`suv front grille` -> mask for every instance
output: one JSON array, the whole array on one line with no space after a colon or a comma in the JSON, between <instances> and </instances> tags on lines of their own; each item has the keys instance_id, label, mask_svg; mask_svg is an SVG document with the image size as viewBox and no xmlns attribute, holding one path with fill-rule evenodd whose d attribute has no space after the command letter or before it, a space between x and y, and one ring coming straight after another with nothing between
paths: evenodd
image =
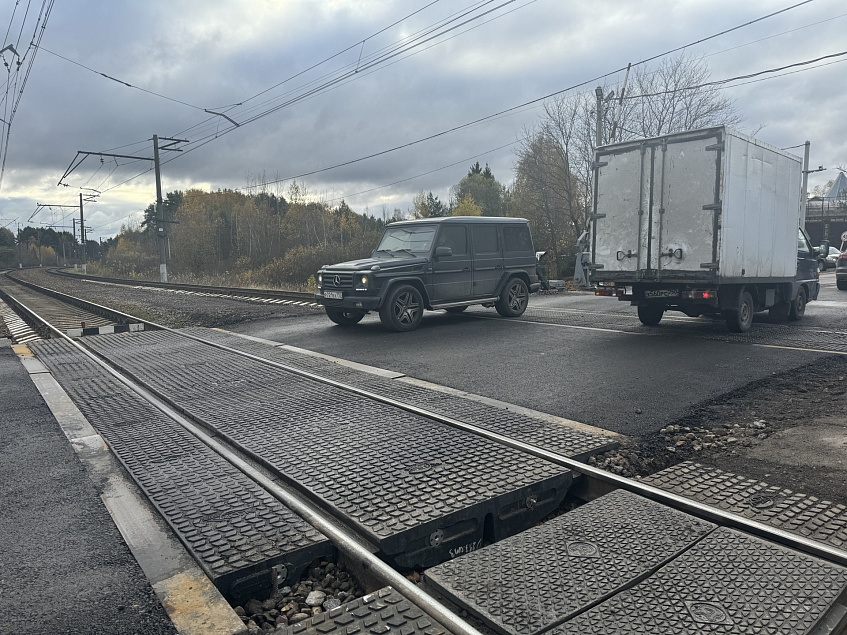
<instances>
[{"instance_id":1,"label":"suv front grille","mask_svg":"<svg viewBox=\"0 0 847 635\"><path fill-rule=\"evenodd\" d=\"M346 273L324 272L323 277L323 288L328 289L348 289L352 288L353 277L353 273Z\"/></svg>"}]
</instances>

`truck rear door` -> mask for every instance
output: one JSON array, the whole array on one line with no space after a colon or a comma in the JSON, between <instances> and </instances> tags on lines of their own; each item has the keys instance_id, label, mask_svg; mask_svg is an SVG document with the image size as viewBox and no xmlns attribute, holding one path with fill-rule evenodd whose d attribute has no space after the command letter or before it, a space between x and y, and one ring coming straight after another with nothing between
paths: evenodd
<instances>
[{"instance_id":1,"label":"truck rear door","mask_svg":"<svg viewBox=\"0 0 847 635\"><path fill-rule=\"evenodd\" d=\"M637 279L669 279L702 276L717 266L717 236L720 205L722 129L714 129L707 133L695 133L600 148L597 157L594 263L607 272L633 272Z\"/></svg>"}]
</instances>

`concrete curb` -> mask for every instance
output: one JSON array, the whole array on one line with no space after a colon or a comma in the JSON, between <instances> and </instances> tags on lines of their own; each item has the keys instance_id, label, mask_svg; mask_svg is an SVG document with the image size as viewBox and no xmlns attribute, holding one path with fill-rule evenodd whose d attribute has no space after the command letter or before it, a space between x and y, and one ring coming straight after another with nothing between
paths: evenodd
<instances>
[{"instance_id":1,"label":"concrete curb","mask_svg":"<svg viewBox=\"0 0 847 635\"><path fill-rule=\"evenodd\" d=\"M245 625L194 561L142 493L127 476L103 439L85 418L51 374L25 345L13 345L14 350L82 463L87 467L94 480L105 506L178 632L184 635L241 635L247 632Z\"/></svg>"}]
</instances>

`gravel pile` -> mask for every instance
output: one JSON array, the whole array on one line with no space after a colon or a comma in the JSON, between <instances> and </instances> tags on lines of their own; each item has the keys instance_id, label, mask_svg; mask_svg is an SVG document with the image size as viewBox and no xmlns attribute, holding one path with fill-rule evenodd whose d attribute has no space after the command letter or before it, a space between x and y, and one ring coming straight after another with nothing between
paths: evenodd
<instances>
[{"instance_id":1,"label":"gravel pile","mask_svg":"<svg viewBox=\"0 0 847 635\"><path fill-rule=\"evenodd\" d=\"M756 419L744 424L735 423L708 428L682 425L670 425L660 430L657 437L636 443L590 458L589 464L619 475L634 478L651 474L683 461L693 459L701 459L706 456L726 453L735 454L737 448L748 448L769 437L769 424L763 419Z\"/></svg>"},{"instance_id":2,"label":"gravel pile","mask_svg":"<svg viewBox=\"0 0 847 635\"><path fill-rule=\"evenodd\" d=\"M35 284L77 297L173 328L180 328L189 326L220 327L258 319L308 315L322 313L324 309L275 304L270 305L241 298L208 297L152 288L140 289L129 286L105 284L52 275L43 270L31 269L15 273L20 277Z\"/></svg>"},{"instance_id":3,"label":"gravel pile","mask_svg":"<svg viewBox=\"0 0 847 635\"><path fill-rule=\"evenodd\" d=\"M292 587L282 587L270 598L264 601L252 599L243 605L235 607L235 611L241 618L250 633L257 633L277 630L281 632L289 625L297 623L365 595L364 591L356 580L340 566L330 562L321 562L318 566L311 568L301 582Z\"/></svg>"}]
</instances>

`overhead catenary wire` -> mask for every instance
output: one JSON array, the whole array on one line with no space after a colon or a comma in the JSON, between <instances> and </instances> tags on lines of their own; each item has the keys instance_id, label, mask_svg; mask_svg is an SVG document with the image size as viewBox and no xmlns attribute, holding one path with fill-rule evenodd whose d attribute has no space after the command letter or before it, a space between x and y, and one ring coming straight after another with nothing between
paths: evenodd
<instances>
[{"instance_id":1,"label":"overhead catenary wire","mask_svg":"<svg viewBox=\"0 0 847 635\"><path fill-rule=\"evenodd\" d=\"M483 6L490 5L497 0L482 0L472 4L467 8L453 14L447 18L436 23L434 27L428 27L429 30L425 29L408 37L413 38L417 37L419 39L421 33L426 34L431 33L433 28L438 28L443 27L446 23L448 26L451 22L455 22L459 18L466 17L470 12ZM107 191L124 184L149 172L151 170L143 170L111 187L104 190ZM386 27L384 27L364 40L365 41L395 25L403 21L401 19ZM437 2L430 2L430 3L410 14L407 17L411 16L436 3ZM218 128L219 122L215 116L204 120L206 122L215 121L214 125ZM501 2L500 7L508 5L516 1L517 0L508 0L505 2ZM485 13L480 14L470 19L478 19L483 15L487 15L490 11L490 10ZM528 5L534 2L537 0L529 0ZM201 123L191 127L196 129L197 125L201 125L205 122ZM211 136L217 136L216 133ZM331 56L328 60L335 56ZM372 61L368 63L372 65ZM175 133L179 135L183 133ZM397 45L391 45L395 46L395 50ZM251 96L248 100L253 98ZM237 127L235 124L233 128ZM358 41L356 45L360 43Z\"/></svg>"},{"instance_id":2,"label":"overhead catenary wire","mask_svg":"<svg viewBox=\"0 0 847 635\"><path fill-rule=\"evenodd\" d=\"M343 167L381 156L431 140L478 124L529 105L545 101L558 95L595 82L605 76L601 76L569 87L500 111L496 113L430 135L357 158L320 168L285 177L277 180L266 182L265 185L301 178ZM809 64L824 59L840 56L847 55L847 51L842 52L773 69L769 69L713 82L709 82L681 88L674 91L666 91L643 95L627 95L623 99L634 99L662 95L687 90L729 83L736 80L759 76L763 74Z\"/></svg>"},{"instance_id":3,"label":"overhead catenary wire","mask_svg":"<svg viewBox=\"0 0 847 635\"><path fill-rule=\"evenodd\" d=\"M621 68L563 89L503 110L413 141L355 159L338 163L324 168L304 172L271 182L279 182L311 175L369 159L413 145L500 117L566 92L571 91L624 70ZM642 64L693 45L706 41L804 5L813 0L807 0L792 5L758 18L719 32L709 36L659 54L647 58L632 65ZM135 175L108 189L107 191L124 184L150 171L149 169ZM726 79L720 81L727 82L764 73L774 72L773 68L755 74ZM206 143L199 143L195 140L181 157ZM223 129L217 137L232 131L234 127ZM166 163L179 158L178 156L170 158ZM255 121L259 116L255 116L248 121ZM807 60L808 65L813 62ZM279 106L275 105L274 110Z\"/></svg>"},{"instance_id":4,"label":"overhead catenary wire","mask_svg":"<svg viewBox=\"0 0 847 635\"><path fill-rule=\"evenodd\" d=\"M471 6L471 9L465 9L455 13L431 27L424 29L413 34L401 42L407 42L403 45L408 45L408 40L420 40L420 38L430 34L435 28L441 28L454 22L458 19L466 18L472 9L491 4L496 0L486 0L483 2L478 2ZM472 17L465 20L462 24L467 24L472 21L491 14L491 12L516 2L518 0L507 0L496 7L485 12ZM233 125L232 127L228 128L221 133L216 132L201 139L208 143L210 141L237 128L239 126ZM103 191L108 191L124 184L151 171L149 169L140 172L133 176ZM187 154L207 143L201 143L196 140L191 143L196 145L187 149L183 154ZM400 44L387 47L381 50L381 52L387 50L391 53L396 52L397 46L401 46ZM175 134L179 136L203 123L203 122L191 128L185 129ZM527 0L521 7L532 4L538 0ZM270 113L265 113L248 120L251 122ZM457 26L452 26L446 31L442 31L442 34L454 30ZM369 68L374 66L374 62L369 60L368 64ZM357 75L360 76L364 75L363 71L358 73L352 73L353 76ZM301 96L296 99L294 103L303 99L305 97ZM308 96L313 96L317 92L313 90ZM174 159L170 159L163 162L163 164L169 162ZM206 122L210 121L214 118L208 118ZM503 14L504 15L512 12L510 11ZM431 41L431 37L426 41ZM370 72L374 72L371 69ZM414 45L418 46L419 44Z\"/></svg>"},{"instance_id":5,"label":"overhead catenary wire","mask_svg":"<svg viewBox=\"0 0 847 635\"><path fill-rule=\"evenodd\" d=\"M180 136L192 131L201 136L192 143L216 139L247 123L251 123L273 113L345 83L361 78L376 67L382 68L389 65L387 61L421 46L421 39L430 36L427 41L455 30L458 26L447 27L454 22L466 17L473 11L496 1L486 0L454 14L364 57L364 65L359 61L347 65L318 77L299 87L255 105L237 113L233 110L226 110L229 114L240 119L238 126L234 125L221 131L218 126L219 122L209 118L174 134ZM496 10L511 4L518 0L508 0L494 8L465 20L464 25L474 20L478 20ZM533 3L537 0L528 0L522 7ZM286 98L283 103L272 104ZM435 37L431 35L441 29ZM282 85L286 80L276 86Z\"/></svg>"},{"instance_id":6,"label":"overhead catenary wire","mask_svg":"<svg viewBox=\"0 0 847 635\"><path fill-rule=\"evenodd\" d=\"M469 127L505 114L516 111L532 104L539 103L556 96L604 79L617 73L624 71L627 67L622 67L604 74L518 105L478 119L414 141L356 159L336 164L331 166L294 175L280 181L305 177L373 158ZM695 45L759 22L804 5L808 4L814 0L805 0L779 10L700 39L647 58L631 65L637 66ZM234 126L212 137L187 148L183 156L234 130ZM165 163L175 160L181 157L173 157Z\"/></svg>"},{"instance_id":7,"label":"overhead catenary wire","mask_svg":"<svg viewBox=\"0 0 847 635\"><path fill-rule=\"evenodd\" d=\"M0 133L0 188L1 190L8 154L8 148L13 120L17 111L32 69L36 56L37 50L43 36L55 0L42 0L41 8L34 25L32 39L22 57L19 52L21 40L31 4L31 0L27 4L27 8L23 19L17 41L16 52L19 58L14 73L13 103L9 109L9 102L11 72L7 81L3 98L4 112L3 123L5 127L4 133ZM24 60L27 60L24 69L22 79L20 75Z\"/></svg>"},{"instance_id":8,"label":"overhead catenary wire","mask_svg":"<svg viewBox=\"0 0 847 635\"><path fill-rule=\"evenodd\" d=\"M647 58L632 64L632 66L637 66L695 45L699 44L726 34L762 21L788 11L813 2L815 0L804 0L803 2L797 3L760 17L721 31L711 35L661 53ZM587 83L599 80L625 70L625 68L620 68L588 81ZM236 128L233 126L218 134L213 135L209 138L205 139L206 142L211 141L230 132ZM291 102L275 107L268 112L261 115L262 116L275 112L281 108L287 106L294 102ZM246 122L242 121L241 124L248 123L257 120L260 116L254 116ZM194 148L188 148L185 152L191 152ZM206 145L206 143L202 143L199 145ZM183 132L177 134L183 134Z\"/></svg>"}]
</instances>

